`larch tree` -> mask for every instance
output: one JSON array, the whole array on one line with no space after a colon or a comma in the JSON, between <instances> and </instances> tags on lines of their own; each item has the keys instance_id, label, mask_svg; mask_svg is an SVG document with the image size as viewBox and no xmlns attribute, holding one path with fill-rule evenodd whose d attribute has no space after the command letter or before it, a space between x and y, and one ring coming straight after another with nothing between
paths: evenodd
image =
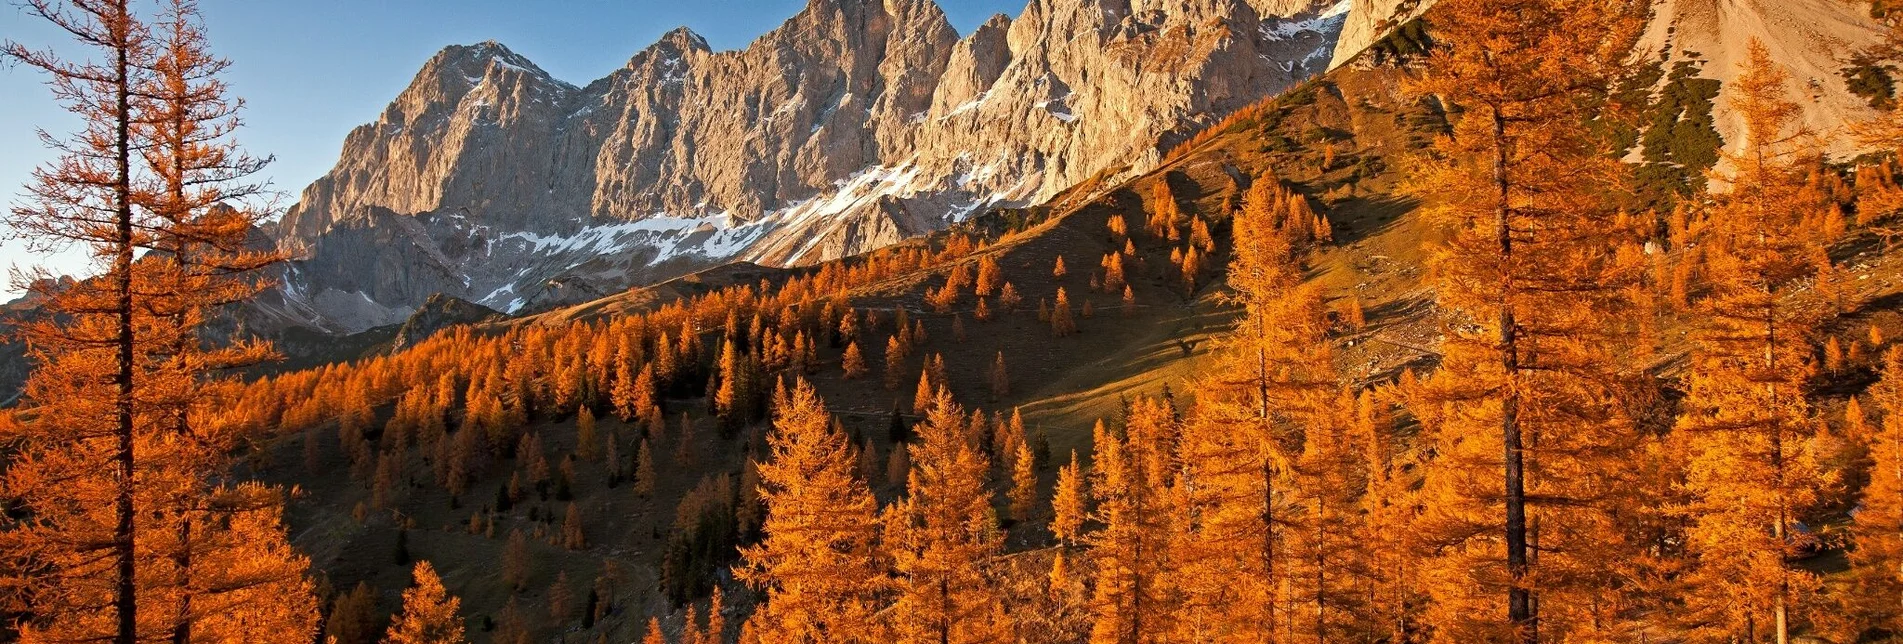
<instances>
[{"instance_id":1,"label":"larch tree","mask_svg":"<svg viewBox=\"0 0 1903 644\"><path fill-rule=\"evenodd\" d=\"M1094 619L1089 641L1093 644L1139 644L1166 639L1171 633L1173 618L1196 620L1194 615L1180 615L1169 584L1172 561L1179 554L1171 548L1173 509L1180 506L1170 479L1176 458L1174 447L1182 429L1165 401L1144 398L1131 403L1122 437L1104 430L1095 431L1092 492L1097 504L1093 517L1102 527L1086 537L1098 573L1091 602Z\"/></svg>"},{"instance_id":2,"label":"larch tree","mask_svg":"<svg viewBox=\"0 0 1903 644\"><path fill-rule=\"evenodd\" d=\"M562 547L569 550L580 550L587 546L584 521L579 508L576 504L570 503L566 510L562 526Z\"/></svg>"},{"instance_id":3,"label":"larch tree","mask_svg":"<svg viewBox=\"0 0 1903 644\"><path fill-rule=\"evenodd\" d=\"M644 437L638 446L635 459L634 474L634 493L643 497L651 496L656 490L656 473L650 441ZM683 434L682 439L688 438Z\"/></svg>"},{"instance_id":4,"label":"larch tree","mask_svg":"<svg viewBox=\"0 0 1903 644\"><path fill-rule=\"evenodd\" d=\"M994 254L987 254L981 258L974 286L974 294L981 298L990 296L998 290L1003 282L1002 270Z\"/></svg>"},{"instance_id":5,"label":"larch tree","mask_svg":"<svg viewBox=\"0 0 1903 644\"><path fill-rule=\"evenodd\" d=\"M384 627L378 620L376 605L376 591L366 582L360 582L352 590L338 593L332 602L325 624L325 641L337 644L373 644Z\"/></svg>"},{"instance_id":6,"label":"larch tree","mask_svg":"<svg viewBox=\"0 0 1903 644\"><path fill-rule=\"evenodd\" d=\"M1884 414L1880 425L1866 437L1870 454L1869 483L1864 487L1860 505L1853 515L1850 534L1853 547L1849 552L1853 582L1845 597L1843 613L1853 625L1851 636L1873 626L1895 632L1903 628L1903 350L1893 349L1886 354L1880 381L1871 388L1872 397Z\"/></svg>"},{"instance_id":7,"label":"larch tree","mask_svg":"<svg viewBox=\"0 0 1903 644\"><path fill-rule=\"evenodd\" d=\"M884 543L893 560L898 597L890 610L894 641L910 644L956 644L1006 641L1011 629L1002 601L1002 594L988 573L990 559L1002 548L1002 536L996 524L988 482L989 463L969 429L963 411L946 389L939 389L926 421L917 428L918 440L912 451L906 498L886 509Z\"/></svg>"},{"instance_id":8,"label":"larch tree","mask_svg":"<svg viewBox=\"0 0 1903 644\"><path fill-rule=\"evenodd\" d=\"M1050 529L1054 537L1064 546L1073 546L1080 543L1084 523L1088 516L1086 507L1088 492L1077 454L1073 451L1070 463L1060 470L1053 493L1052 506L1053 514Z\"/></svg>"},{"instance_id":9,"label":"larch tree","mask_svg":"<svg viewBox=\"0 0 1903 644\"><path fill-rule=\"evenodd\" d=\"M1302 270L1287 222L1278 216L1274 177L1258 176L1234 219L1234 255L1228 278L1246 315L1216 354L1220 366L1194 385L1198 399L1182 437L1180 530L1173 536L1184 605L1179 627L1184 636L1259 639L1287 629L1288 617L1277 613L1281 589L1290 583L1286 568L1287 533L1292 526L1290 477L1296 448L1291 429L1309 426L1328 418L1337 383L1318 289L1302 282Z\"/></svg>"},{"instance_id":10,"label":"larch tree","mask_svg":"<svg viewBox=\"0 0 1903 644\"><path fill-rule=\"evenodd\" d=\"M1360 501L1363 516L1359 524L1362 566L1367 583L1363 612L1369 633L1386 637L1390 641L1412 641L1419 596L1417 549L1411 538L1413 517L1417 508L1412 477L1403 475L1409 464L1394 439L1392 423L1388 414L1390 403L1383 394L1364 390L1359 399L1354 435L1365 461L1366 490Z\"/></svg>"},{"instance_id":11,"label":"larch tree","mask_svg":"<svg viewBox=\"0 0 1903 644\"><path fill-rule=\"evenodd\" d=\"M1065 289L1061 287L1057 290L1055 302L1050 314L1050 320L1053 336L1060 338L1075 334L1078 330L1071 308L1071 304Z\"/></svg>"},{"instance_id":12,"label":"larch tree","mask_svg":"<svg viewBox=\"0 0 1903 644\"><path fill-rule=\"evenodd\" d=\"M767 434L768 458L758 464L760 496L766 507L762 541L741 551L743 562L734 569L737 577L765 594L765 600L754 616L755 632L763 644L880 641L872 620L884 582L877 544L879 529L877 501L858 473L849 437L837 429L811 385L801 379L775 413L772 430Z\"/></svg>"},{"instance_id":13,"label":"larch tree","mask_svg":"<svg viewBox=\"0 0 1903 644\"><path fill-rule=\"evenodd\" d=\"M1000 350L996 355L993 365L990 371L990 380L991 392L994 399L1002 399L1010 394L1010 380L1004 356Z\"/></svg>"},{"instance_id":14,"label":"larch tree","mask_svg":"<svg viewBox=\"0 0 1903 644\"><path fill-rule=\"evenodd\" d=\"M1781 644L1794 632L1793 614L1819 590L1819 578L1792 563L1814 537L1796 526L1829 478L1810 447L1818 422L1805 397L1804 385L1814 371L1811 340L1820 312L1786 297L1816 269L1814 243L1802 220L1821 206L1822 197L1808 187L1801 157L1807 133L1795 126L1799 107L1786 96L1787 74L1772 61L1763 43L1755 41L1727 100L1744 123L1742 149L1725 155L1727 171L1716 176L1730 190L1715 195L1703 239L1709 293L1696 304L1704 322L1694 331L1688 394L1676 429L1684 434L1689 555L1695 559L1684 593L1696 631L1718 637L1759 637L1758 628Z\"/></svg>"},{"instance_id":15,"label":"larch tree","mask_svg":"<svg viewBox=\"0 0 1903 644\"><path fill-rule=\"evenodd\" d=\"M52 639L97 639L129 644L168 625L155 611L139 614L141 505L138 491L152 488L140 480L137 445L155 440L156 414L138 401L137 372L153 348L138 343L136 330L162 324L136 307L134 257L151 239L148 217L141 217L135 203L135 156L143 143L135 139L135 93L146 79L152 54L151 34L125 0L70 2L38 0L25 4L27 11L69 34L100 59L76 61L10 41L4 46L7 59L48 74L53 92L82 122L81 130L63 140L44 132L42 138L61 154L56 161L34 170L25 202L13 208L5 222L27 239L32 250L52 250L77 244L103 266L99 276L65 287L52 280L30 279L19 285L44 298L48 319L19 329L38 365L23 390L20 422L9 437L19 448L8 469L4 494L33 518L0 534L13 570L43 569L49 573L5 584L21 607L31 606L40 621L22 629Z\"/></svg>"},{"instance_id":16,"label":"larch tree","mask_svg":"<svg viewBox=\"0 0 1903 644\"><path fill-rule=\"evenodd\" d=\"M1036 460L1028 443L1020 441L1016 446L1014 458L1010 459L1012 474L1012 487L1009 493L1009 507L1012 519L1019 521L1027 521L1033 511L1036 501L1038 478L1036 472Z\"/></svg>"},{"instance_id":17,"label":"larch tree","mask_svg":"<svg viewBox=\"0 0 1903 644\"><path fill-rule=\"evenodd\" d=\"M427 561L421 561L413 569L413 585L404 591L402 609L389 628L383 641L387 644L460 644L467 641L463 624L459 616L460 600L447 592L440 578Z\"/></svg>"},{"instance_id":18,"label":"larch tree","mask_svg":"<svg viewBox=\"0 0 1903 644\"><path fill-rule=\"evenodd\" d=\"M174 524L170 541L154 541L172 580L168 592L174 641L256 629L255 639L305 640L317 628L316 600L304 575L309 563L291 549L280 522L281 494L265 486L219 484L243 432L223 407L234 403L233 388L224 380L232 370L272 358L270 345L248 340L215 347L204 339L204 325L218 307L251 298L266 286L255 271L283 259L279 252L255 250L250 242L261 212L244 204L266 190L254 177L270 160L246 156L233 141L243 101L230 98L221 76L230 63L212 55L195 3L172 0L155 26L151 67L137 93L135 108L144 114L134 134L145 143L139 158L148 178L133 200L152 215L151 252L137 263L149 311L163 322L145 340L156 345L166 386L155 373L144 378L154 394L143 396L158 408L175 439L157 454L184 486L173 491L166 508Z\"/></svg>"},{"instance_id":19,"label":"larch tree","mask_svg":"<svg viewBox=\"0 0 1903 644\"><path fill-rule=\"evenodd\" d=\"M519 528L511 530L506 542L501 561L501 572L504 584L514 591L518 591L526 587L531 571L531 554L526 536Z\"/></svg>"},{"instance_id":20,"label":"larch tree","mask_svg":"<svg viewBox=\"0 0 1903 644\"><path fill-rule=\"evenodd\" d=\"M262 187L248 180L266 161L245 156L231 140L240 106L219 78L227 63L210 55L195 5L173 1L150 26L121 1L28 2L25 9L98 53L101 60L78 62L9 41L0 56L47 73L54 92L85 125L68 140L41 135L62 156L33 175L25 201L5 219L36 250L79 245L100 262L101 274L71 284L22 274L22 287L42 297L43 318L19 325L38 367L24 390L19 424L9 423L5 438L13 450L1 495L14 500L19 520L0 535L0 548L23 563L0 586L35 617L21 626L24 637L128 642L162 636L182 640L240 632L250 623L286 640L305 640L316 630L316 605L304 573L308 564L284 540L276 491L261 486L220 484L227 454L248 427L225 409L235 389L221 379L225 371L270 357L269 347L258 342L211 346L200 332L213 307L245 299L264 286L247 274L279 257L246 247L258 213L229 204L258 195Z\"/></svg>"},{"instance_id":21,"label":"larch tree","mask_svg":"<svg viewBox=\"0 0 1903 644\"><path fill-rule=\"evenodd\" d=\"M1460 322L1448 326L1442 363L1424 399L1437 408L1427 434L1437 457L1425 470L1423 539L1437 546L1423 564L1423 581L1433 601L1427 616L1438 641L1534 641L1589 637L1618 639L1623 622L1608 614L1622 590L1629 546L1615 518L1643 488L1623 479L1636 434L1619 401L1625 390L1615 355L1631 335L1619 325L1641 268L1634 252L1640 236L1603 188L1619 184L1622 168L1588 122L1601 106L1591 100L1616 82L1644 21L1647 4L1630 0L1454 0L1436 5L1435 40L1416 90L1463 110L1451 134L1440 138L1415 167L1409 190L1423 199L1428 220L1448 233L1432 250L1429 266L1439 305Z\"/></svg>"},{"instance_id":22,"label":"larch tree","mask_svg":"<svg viewBox=\"0 0 1903 644\"><path fill-rule=\"evenodd\" d=\"M1366 608L1363 589L1369 578L1366 543L1359 541L1364 515L1360 500L1367 487L1365 445L1356 439L1357 401L1352 393L1342 392L1333 412L1304 427L1302 449L1292 468L1294 485L1291 501L1299 513L1290 534L1288 554L1291 601L1297 606L1286 619L1298 641L1324 642L1350 637L1365 630L1361 615Z\"/></svg>"},{"instance_id":23,"label":"larch tree","mask_svg":"<svg viewBox=\"0 0 1903 644\"><path fill-rule=\"evenodd\" d=\"M595 461L601 456L602 440L598 430L597 420L591 408L584 405L577 411L576 422L577 430L575 455L585 461Z\"/></svg>"},{"instance_id":24,"label":"larch tree","mask_svg":"<svg viewBox=\"0 0 1903 644\"><path fill-rule=\"evenodd\" d=\"M850 380L861 378L867 374L868 369L857 342L853 341L849 343L842 357L842 369L844 378Z\"/></svg>"}]
</instances>

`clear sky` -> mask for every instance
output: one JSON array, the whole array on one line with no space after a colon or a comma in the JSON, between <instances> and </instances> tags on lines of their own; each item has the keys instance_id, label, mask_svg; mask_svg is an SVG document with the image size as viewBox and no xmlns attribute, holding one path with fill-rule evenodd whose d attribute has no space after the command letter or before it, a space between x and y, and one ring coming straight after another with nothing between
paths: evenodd
<instances>
[{"instance_id":1,"label":"clear sky","mask_svg":"<svg viewBox=\"0 0 1903 644\"><path fill-rule=\"evenodd\" d=\"M214 51L233 61L227 80L247 103L246 122L239 139L252 153L278 158L266 173L289 200L333 165L345 135L355 126L372 121L429 57L446 45L498 40L562 80L581 85L608 74L667 31L685 24L720 50L739 48L799 12L804 0L200 0ZM16 204L31 169L51 158L36 138L36 127L59 134L73 129L71 119L55 105L36 70L0 66L0 192L8 205ZM0 37L37 47L65 48L60 36L9 0L0 3ZM1019 14L1027 0L939 0L956 29L966 34L995 13ZM72 250L55 256L28 252L20 243L0 240L0 271L12 266L50 265L59 273L86 272L84 256ZM0 302L18 294L9 284L0 284Z\"/></svg>"}]
</instances>

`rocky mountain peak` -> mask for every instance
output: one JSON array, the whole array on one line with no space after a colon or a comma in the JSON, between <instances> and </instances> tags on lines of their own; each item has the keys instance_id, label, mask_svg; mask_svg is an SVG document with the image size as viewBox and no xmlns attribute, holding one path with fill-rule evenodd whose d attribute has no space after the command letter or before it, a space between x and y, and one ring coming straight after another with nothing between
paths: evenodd
<instances>
[{"instance_id":1,"label":"rocky mountain peak","mask_svg":"<svg viewBox=\"0 0 1903 644\"><path fill-rule=\"evenodd\" d=\"M799 13L742 49L716 52L685 27L670 32L631 58L628 65L577 90L496 42L451 47L434 57L377 122L353 131L333 172L313 183L284 219L282 243L305 257L286 274L287 296L319 312L327 327L353 329L398 322L437 291L509 313L598 296L737 259L786 266L861 252L946 226L988 208L1037 202L1111 167L1142 172L1193 129L1319 72L1331 56L1340 19L1317 17L1312 0L1249 0L1299 12L1270 14L1244 0L1031 0L1016 20L999 14L962 38L932 0L812 0Z\"/></svg>"},{"instance_id":2,"label":"rocky mountain peak","mask_svg":"<svg viewBox=\"0 0 1903 644\"><path fill-rule=\"evenodd\" d=\"M659 51L667 52L676 56L683 56L689 53L699 53L710 52L711 48L706 40L702 36L686 26L680 26L664 34L653 44L642 52Z\"/></svg>"},{"instance_id":3,"label":"rocky mountain peak","mask_svg":"<svg viewBox=\"0 0 1903 644\"><path fill-rule=\"evenodd\" d=\"M471 45L450 45L441 50L427 62L417 78L421 80L426 77L460 78L474 86L490 75L493 70L505 73L519 73L541 80L566 85L556 79L527 58L513 51L498 41L487 40Z\"/></svg>"}]
</instances>

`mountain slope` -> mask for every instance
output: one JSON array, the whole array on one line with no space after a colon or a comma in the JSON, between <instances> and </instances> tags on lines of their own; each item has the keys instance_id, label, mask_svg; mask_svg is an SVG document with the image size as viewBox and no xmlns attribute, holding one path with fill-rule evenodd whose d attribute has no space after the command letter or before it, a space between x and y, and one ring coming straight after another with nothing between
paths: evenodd
<instances>
[{"instance_id":1,"label":"mountain slope","mask_svg":"<svg viewBox=\"0 0 1903 644\"><path fill-rule=\"evenodd\" d=\"M930 0L814 0L800 13L742 50L715 52L685 28L671 33L607 77L578 88L555 79L498 43L451 47L434 57L377 121L351 132L336 169L310 186L282 223L283 244L303 256L286 275L286 292L320 312L318 323L347 332L396 321L437 291L510 312L578 302L735 258L785 266L857 253L938 228L992 206L1036 203L1109 167L1147 169L1165 148L1204 122L1283 89L1323 69L1348 5L1319 0L1194 0L1162 8L1121 0L1035 0L1015 20L999 15L961 39Z\"/></svg>"}]
</instances>

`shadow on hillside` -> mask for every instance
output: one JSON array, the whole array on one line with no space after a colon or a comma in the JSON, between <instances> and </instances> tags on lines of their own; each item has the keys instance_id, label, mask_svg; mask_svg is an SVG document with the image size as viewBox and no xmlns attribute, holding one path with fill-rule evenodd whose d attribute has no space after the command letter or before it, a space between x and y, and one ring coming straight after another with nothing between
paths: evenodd
<instances>
[{"instance_id":1,"label":"shadow on hillside","mask_svg":"<svg viewBox=\"0 0 1903 644\"><path fill-rule=\"evenodd\" d=\"M1391 195L1369 195L1351 197L1337 202L1327 208L1336 241L1339 245L1350 245L1382 233L1392 227L1406 214L1420 206L1417 200Z\"/></svg>"}]
</instances>

